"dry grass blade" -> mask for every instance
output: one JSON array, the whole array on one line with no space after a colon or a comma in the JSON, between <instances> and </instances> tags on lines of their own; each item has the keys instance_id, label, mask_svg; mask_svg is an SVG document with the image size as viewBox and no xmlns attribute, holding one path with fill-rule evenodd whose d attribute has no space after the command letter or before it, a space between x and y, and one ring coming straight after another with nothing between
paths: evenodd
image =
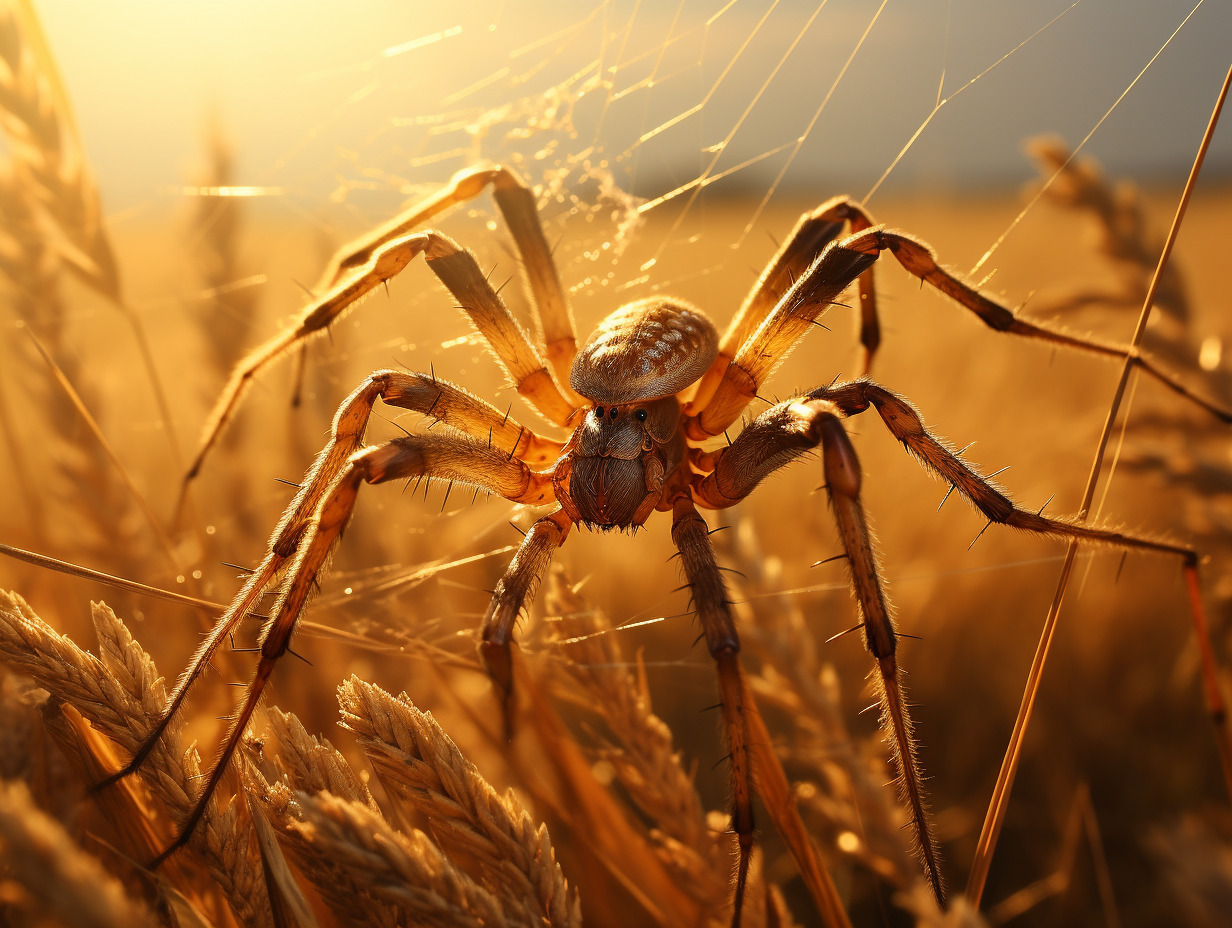
<instances>
[{"instance_id":1,"label":"dry grass blade","mask_svg":"<svg viewBox=\"0 0 1232 928\"><path fill-rule=\"evenodd\" d=\"M799 814L789 782L773 748L770 734L760 714L753 694L745 683L746 693L745 703L750 733L750 750L757 789L771 819L795 858L805 881L826 925L850 928L851 924L833 881L818 855Z\"/></svg>"},{"instance_id":2,"label":"dry grass blade","mask_svg":"<svg viewBox=\"0 0 1232 928\"><path fill-rule=\"evenodd\" d=\"M218 615L227 610L224 604L176 593L84 567L44 555L0 543L0 555L73 577L94 580L110 587L129 591L157 599L207 609Z\"/></svg>"},{"instance_id":3,"label":"dry grass blade","mask_svg":"<svg viewBox=\"0 0 1232 928\"><path fill-rule=\"evenodd\" d=\"M84 421L93 437L105 455L156 536L172 567L178 570L180 566L171 540L142 494L137 488L99 425L71 381L56 363L37 336L31 330L29 334L36 348L70 403Z\"/></svg>"},{"instance_id":4,"label":"dry grass blade","mask_svg":"<svg viewBox=\"0 0 1232 928\"><path fill-rule=\"evenodd\" d=\"M319 928L319 924L303 892L296 881L279 846L276 833L257 800L249 793L245 793L245 799L260 850L264 875L270 898L275 925L279 928Z\"/></svg>"},{"instance_id":5,"label":"dry grass blade","mask_svg":"<svg viewBox=\"0 0 1232 928\"><path fill-rule=\"evenodd\" d=\"M545 826L537 825L512 792L499 796L429 715L354 676L338 690L345 725L359 735L369 760L389 793L401 797L426 818L434 837L445 851L477 861L484 873L514 898L534 900L541 916L553 925L579 925L581 916L576 894L571 893L558 864Z\"/></svg>"},{"instance_id":6,"label":"dry grass blade","mask_svg":"<svg viewBox=\"0 0 1232 928\"><path fill-rule=\"evenodd\" d=\"M73 928L139 928L153 923L148 912L128 898L119 882L104 871L96 860L81 850L57 822L38 810L23 783L0 783L0 884L0 895L6 902L0 909L6 925L39 925L48 914L59 924Z\"/></svg>"},{"instance_id":7,"label":"dry grass blade","mask_svg":"<svg viewBox=\"0 0 1232 928\"><path fill-rule=\"evenodd\" d=\"M19 481L29 482L37 475L45 485L48 480L72 503L75 525L91 531L76 534L77 545L115 551L117 547L129 547L132 540L121 516L126 510L124 491L101 444L80 440L82 417L65 390L55 385L25 339L13 339L8 347L8 371L11 381L27 380L33 401L45 412L39 429L55 440L46 444L57 451L52 458L35 456L28 474L19 470ZM88 394L94 393L94 381L68 344L68 312L61 289L61 263L53 246L48 243L27 186L9 169L0 170L0 212L6 220L0 232L0 279L5 283L11 309L18 323L48 348L44 355L59 356L63 382L74 383ZM40 544L58 538L49 520L40 517L29 522ZM5 432L17 428L21 418L13 415L24 405L17 396L12 410L5 410ZM29 453L28 434L15 434L11 441ZM42 509L44 490L30 493L31 507Z\"/></svg>"},{"instance_id":8,"label":"dry grass blade","mask_svg":"<svg viewBox=\"0 0 1232 928\"><path fill-rule=\"evenodd\" d=\"M100 644L100 658L87 653L44 623L18 595L0 592L0 659L16 672L30 676L56 700L70 704L94 726L126 752L135 751L159 719L167 703L166 690L152 662L111 610L101 603L94 606L93 617ZM270 912L260 865L252 841L251 824L241 803L233 802L224 809L218 801L210 803L201 827L195 831L188 847L201 858L242 924L253 926L268 926ZM195 752L183 750L177 725L172 725L151 753L142 776L155 796L176 821L191 811L198 790L199 762Z\"/></svg>"}]
</instances>

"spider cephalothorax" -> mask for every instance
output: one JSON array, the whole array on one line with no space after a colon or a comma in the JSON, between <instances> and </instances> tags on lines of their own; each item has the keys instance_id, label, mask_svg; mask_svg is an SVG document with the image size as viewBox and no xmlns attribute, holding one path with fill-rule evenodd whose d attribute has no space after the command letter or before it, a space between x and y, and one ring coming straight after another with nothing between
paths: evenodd
<instances>
[{"instance_id":1,"label":"spider cephalothorax","mask_svg":"<svg viewBox=\"0 0 1232 928\"><path fill-rule=\"evenodd\" d=\"M654 298L627 304L604 319L578 353L571 370L572 389L596 404L584 413L555 468L554 481L558 502L574 522L599 529L639 527L663 503L669 480L686 458L686 445L681 424L681 405L676 395L696 382L710 366L718 352L718 334L710 320L698 311L678 301Z\"/></svg>"},{"instance_id":2,"label":"spider cephalothorax","mask_svg":"<svg viewBox=\"0 0 1232 928\"><path fill-rule=\"evenodd\" d=\"M467 315L528 405L569 436L565 440L537 434L490 404L430 373L374 372L341 404L332 433L275 532L267 554L196 654L153 732L118 777L136 770L169 724L215 651L285 573L281 594L261 633L260 659L221 752L173 849L192 831L226 767L346 523L361 485L422 477L466 484L525 505L549 507L531 528L492 594L479 634L480 659L502 701L507 734L513 732L513 628L572 526L636 529L656 510L672 513L672 532L703 636L717 669L722 724L729 747L732 828L741 843L733 910L738 917L753 838L750 697L739 665L740 640L701 509L721 509L743 500L771 473L809 451L820 450L827 489L876 675L900 783L918 837L921 857L938 899L943 896L940 864L930 831L896 654L895 633L860 498L861 471L843 421L874 407L895 439L989 518L1027 531L1180 555L1196 590L1196 557L1191 549L1021 509L930 432L909 402L867 379L819 387L764 410L724 447L705 444L739 421L760 387L845 288L857 281L866 367L880 341L871 264L887 250L910 272L970 310L991 328L1124 359L1124 351L1027 322L944 269L922 241L877 227L859 205L838 197L803 215L721 336L704 314L679 301L658 297L629 303L607 317L578 351L570 312L529 189L507 168L489 167L459 173L446 190L339 253L322 282L323 294L287 329L253 352L237 369L210 419L190 479L256 372L335 320L366 295L421 255ZM489 184L519 251L543 337L539 348L518 324L471 254L437 231L411 231L441 209L473 197ZM365 426L378 399L451 427L364 448ZM1198 398L1135 352L1132 363L1229 422L1232 414Z\"/></svg>"}]
</instances>

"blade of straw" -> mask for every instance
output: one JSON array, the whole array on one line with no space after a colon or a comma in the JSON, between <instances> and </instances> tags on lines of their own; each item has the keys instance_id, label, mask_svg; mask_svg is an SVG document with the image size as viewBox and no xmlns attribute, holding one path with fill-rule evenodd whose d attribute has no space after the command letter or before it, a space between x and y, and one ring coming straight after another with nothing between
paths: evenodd
<instances>
[{"instance_id":1,"label":"blade of straw","mask_svg":"<svg viewBox=\"0 0 1232 928\"><path fill-rule=\"evenodd\" d=\"M975 907L979 906L1008 803L1008 799L1020 761L1025 732L1031 717L1043 672L1077 551L1077 543L1071 541L1029 674L1027 684L978 843L966 891L967 900ZM1094 497L1105 453L1150 315L1162 272L1170 256L1232 81L1232 66L1230 66L1194 161L1148 290L1131 341L1131 351L1124 360L1121 373L1099 441L1083 496L1078 519L1085 521Z\"/></svg>"}]
</instances>

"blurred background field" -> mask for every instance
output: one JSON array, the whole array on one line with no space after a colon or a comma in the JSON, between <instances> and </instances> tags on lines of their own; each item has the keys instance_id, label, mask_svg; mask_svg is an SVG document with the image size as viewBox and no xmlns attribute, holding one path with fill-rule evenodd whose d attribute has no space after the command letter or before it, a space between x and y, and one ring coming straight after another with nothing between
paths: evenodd
<instances>
[{"instance_id":1,"label":"blurred background field","mask_svg":"<svg viewBox=\"0 0 1232 928\"><path fill-rule=\"evenodd\" d=\"M429 369L535 424L427 269L413 266L309 347L302 406L291 409L291 362L265 374L191 493L184 529L171 525L181 476L205 415L235 359L295 315L334 249L479 159L505 160L535 184L581 337L618 303L660 291L694 302L723 325L800 213L836 193L867 194L875 217L930 242L946 265L966 274L1007 234L974 278L1015 308L1120 342L1130 336L1148 269L1105 254L1108 226L1058 199L1072 173L1036 201L1043 174L1024 151L1025 139L1051 130L1078 144L1190 9L1143 3L1122 30L1115 5L1089 2L990 15L956 2L903 10L860 4L805 6L683 5L677 19L619 4L452 11L376 7L344 24L311 6L300 21L242 20L239 5L190 5L177 26L164 9L122 4L109 24L78 3L40 7L99 191L120 277L121 307L75 277L10 212L1 356L0 541L222 603L239 587L232 564L255 565L297 479L320 446L337 403L374 368ZM1017 924L1209 924L1232 889L1232 825L1201 695L1181 573L1168 559L1103 551L1081 554L985 899L985 917ZM871 418L852 423L865 473L864 495L902 632L905 666L949 875L960 891L1065 547L985 524L920 470ZM353 754L336 721L335 685L354 673L426 708L498 788L519 783L477 723L495 709L474 655L474 631L495 582L534 513L434 485L417 495L394 486L367 489L309 619L343 634L305 633L276 674L271 701ZM996 335L886 261L879 268L884 342L872 373L978 464L1027 505L1065 514L1076 509L1118 370L1113 364ZM736 589L750 667L783 673L772 630L797 612L814 638L841 730L829 749L878 762L875 712L862 714L869 659L856 635L821 644L856 621L842 562L809 566L839 552L815 459L781 472L743 505L711 519L734 528L715 537ZM695 637L663 516L634 538L574 532L555 561L615 626L625 662L638 661L709 810L726 807L711 662ZM1135 384L1099 519L1199 546L1214 634L1226 658L1231 618L1232 433L1145 380ZM1107 186L1134 185L1146 228L1120 227L1154 259L1227 61L1209 49L1228 12L1202 7L1084 150L1105 162ZM1149 349L1203 392L1229 403L1231 148L1224 128L1175 250L1176 285L1160 301ZM208 616L3 560L0 581L83 647L93 647L87 600L106 599L169 677L185 663ZM842 840L847 833L816 795L833 760L772 697L767 719L856 924L901 924L893 880ZM836 306L769 384L770 399L857 373L854 313ZM516 276L516 261L486 195L434 224L472 249L500 280ZM162 543L31 344L33 331L74 384L169 542ZM542 810L590 924L630 924L637 909L604 908L602 882L568 854L577 837ZM246 662L228 654L191 702L191 733L209 746ZM803 924L816 918L787 856L765 822L766 870ZM108 827L47 773L40 797L78 834ZM550 653L559 597L543 596L522 634L530 652ZM383 408L372 422L372 442L424 427L414 416ZM143 329L172 421L164 422L129 318ZM234 61L245 78L178 78L188 63ZM517 280L504 291L519 319L529 313ZM121 59L146 81L141 101L121 75ZM115 35L132 16L147 23L122 47ZM794 143L835 82L835 92L797 150ZM565 705L584 743L593 719ZM102 64L84 59L91 28ZM966 82L1026 41L967 90Z\"/></svg>"}]
</instances>

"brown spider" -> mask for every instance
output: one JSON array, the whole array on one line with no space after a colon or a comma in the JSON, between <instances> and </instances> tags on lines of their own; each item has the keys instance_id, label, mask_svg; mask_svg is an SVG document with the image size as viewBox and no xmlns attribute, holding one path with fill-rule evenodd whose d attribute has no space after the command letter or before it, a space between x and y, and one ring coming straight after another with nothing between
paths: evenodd
<instances>
[{"instance_id":1,"label":"brown spider","mask_svg":"<svg viewBox=\"0 0 1232 928\"><path fill-rule=\"evenodd\" d=\"M871 265L887 249L910 272L945 293L993 328L1119 358L1123 350L1028 323L941 268L928 247L914 238L878 227L858 205L842 197L803 215L722 336L703 313L675 299L656 297L624 305L606 318L578 351L572 318L544 237L532 194L511 170L494 167L460 172L443 192L340 253L322 284L330 289L305 310L297 323L256 350L237 369L210 419L190 480L256 372L331 323L367 293L402 270L420 253L472 322L527 402L552 423L571 432L566 442L539 436L498 409L430 373L374 372L343 402L334 419L333 432L271 538L269 551L183 673L160 723L116 780L139 767L220 644L287 567L281 595L261 633L259 664L193 812L166 856L185 842L220 780L277 662L285 653L318 574L350 517L361 484L427 476L470 485L524 504L553 507L532 526L492 596L480 633L479 656L500 697L510 735L514 674L511 646L514 625L574 524L600 529L637 529L656 511L672 512L672 531L707 645L717 667L723 729L730 748L731 819L741 847L734 898L737 919L752 845L752 776L738 634L700 508L721 509L746 498L767 475L820 446L828 493L858 600L867 647L876 660L883 716L895 742L901 789L910 808L925 869L939 900L943 895L940 867L928 821L896 657L896 637L860 500L861 470L843 420L874 407L891 433L924 465L969 499L990 520L1038 533L1180 555L1191 572L1197 561L1191 548L1024 511L927 430L911 403L867 379L821 387L766 409L724 447L706 451L706 443L733 425L784 357L847 287L858 280L866 368L880 341ZM473 256L438 231L409 231L446 207L475 196L490 185L527 273L546 350L546 361L483 275ZM412 435L364 448L364 431L377 398L451 426L447 434ZM1138 356L1141 368L1226 420L1231 418Z\"/></svg>"}]
</instances>

